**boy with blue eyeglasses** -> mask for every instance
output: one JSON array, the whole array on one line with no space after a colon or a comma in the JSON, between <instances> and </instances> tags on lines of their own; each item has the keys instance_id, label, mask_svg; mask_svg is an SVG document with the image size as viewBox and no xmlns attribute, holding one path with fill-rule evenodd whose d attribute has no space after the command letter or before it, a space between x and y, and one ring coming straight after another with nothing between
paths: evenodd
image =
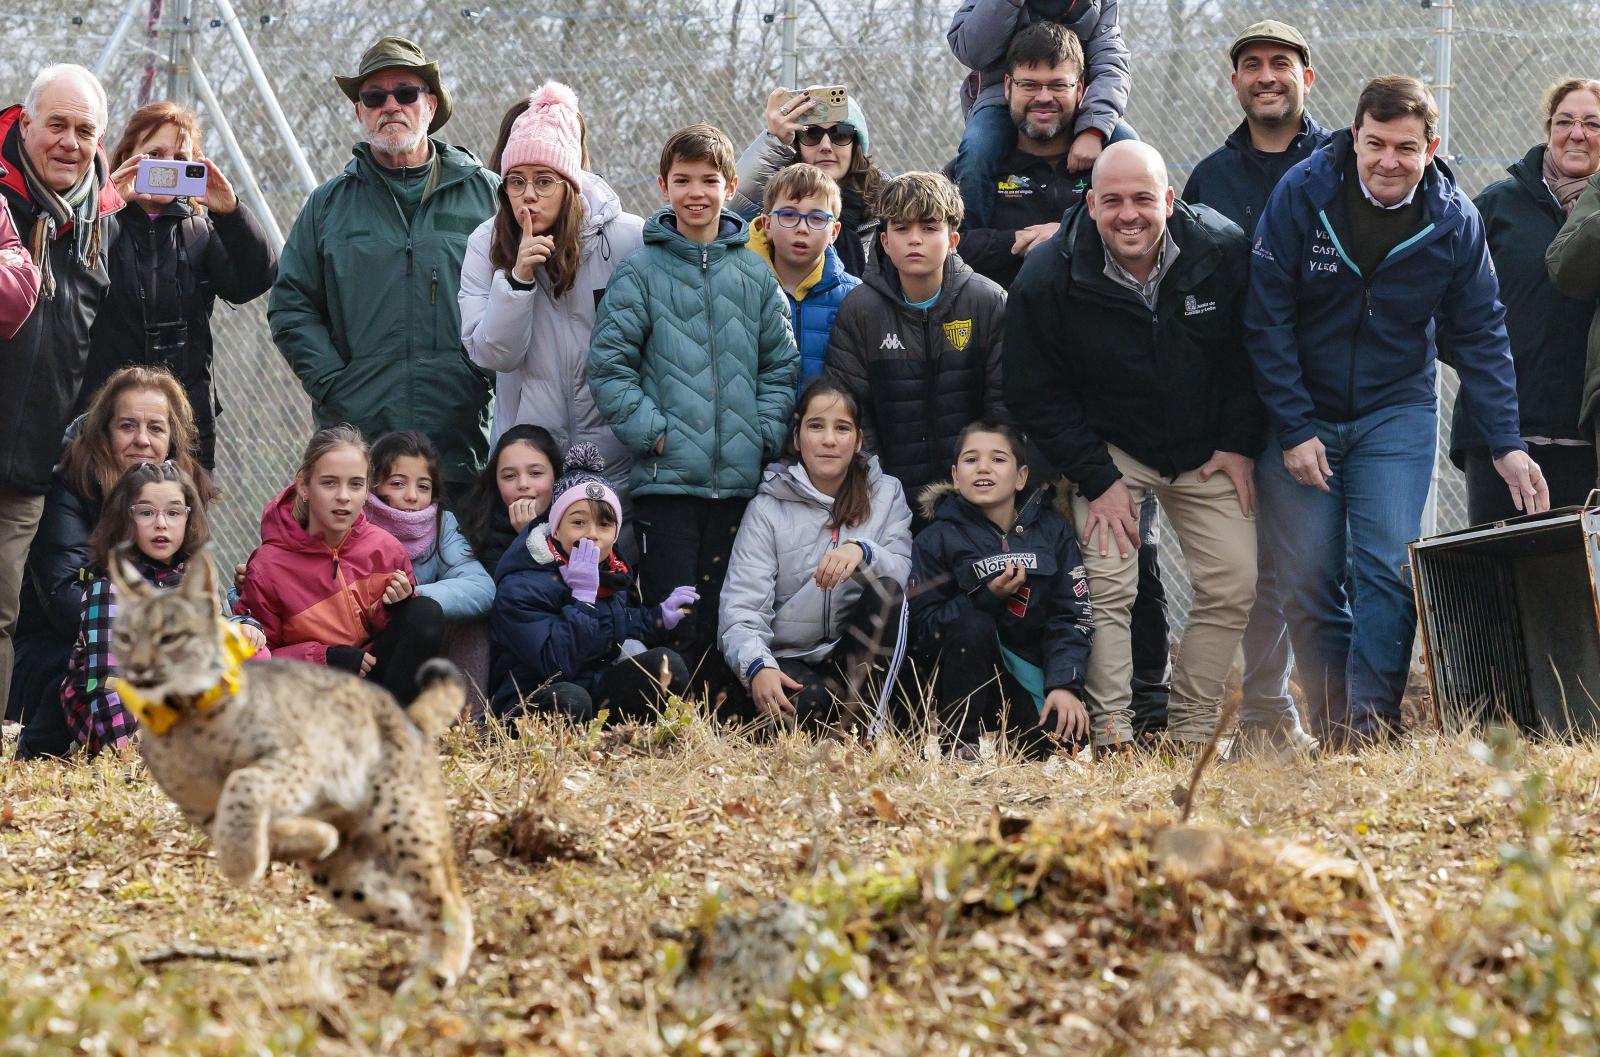
<instances>
[{"instance_id":1,"label":"boy with blue eyeglasses","mask_svg":"<svg viewBox=\"0 0 1600 1057\"><path fill-rule=\"evenodd\" d=\"M761 256L773 270L788 299L791 322L801 357L797 392L822 373L828 342L838 310L846 295L861 283L861 279L846 272L833 244L841 232L841 192L836 182L819 168L797 162L778 171L765 186L763 212L753 220L749 248Z\"/></svg>"}]
</instances>

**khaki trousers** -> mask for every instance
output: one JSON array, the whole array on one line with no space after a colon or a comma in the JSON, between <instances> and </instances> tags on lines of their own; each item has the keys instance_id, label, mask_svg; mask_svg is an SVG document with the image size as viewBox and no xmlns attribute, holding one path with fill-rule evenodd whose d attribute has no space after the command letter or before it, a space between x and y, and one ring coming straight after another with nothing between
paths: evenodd
<instances>
[{"instance_id":1,"label":"khaki trousers","mask_svg":"<svg viewBox=\"0 0 1600 1057\"><path fill-rule=\"evenodd\" d=\"M0 712L8 701L14 656L13 636L19 612L25 561L40 520L45 497L0 492Z\"/></svg>"},{"instance_id":2,"label":"khaki trousers","mask_svg":"<svg viewBox=\"0 0 1600 1057\"><path fill-rule=\"evenodd\" d=\"M1257 562L1255 520L1244 517L1232 482L1220 471L1205 482L1192 470L1171 481L1113 446L1108 449L1132 497L1135 513L1148 492L1154 494L1171 523L1192 577L1194 597L1174 665L1168 711L1168 736L1181 743L1207 742L1215 729L1226 684L1254 600ZM1131 614L1138 584L1138 555L1133 549L1124 560L1112 544L1101 558L1097 538L1083 545L1096 627L1086 675L1086 698L1094 744L1111 744L1131 738L1132 655ZM1080 533L1088 518L1088 501L1073 490L1073 514Z\"/></svg>"}]
</instances>

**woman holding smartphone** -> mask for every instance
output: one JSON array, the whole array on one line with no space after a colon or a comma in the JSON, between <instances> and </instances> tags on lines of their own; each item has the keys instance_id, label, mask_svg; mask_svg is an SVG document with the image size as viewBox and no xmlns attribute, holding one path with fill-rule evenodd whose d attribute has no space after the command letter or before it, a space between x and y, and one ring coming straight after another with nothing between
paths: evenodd
<instances>
[{"instance_id":1,"label":"woman holding smartphone","mask_svg":"<svg viewBox=\"0 0 1600 1057\"><path fill-rule=\"evenodd\" d=\"M277 258L264 233L219 168L201 152L201 128L194 112L166 101L149 104L133 113L112 155L113 182L130 207L122 212L119 235L108 251L111 288L92 329L90 354L80 400L85 405L105 380L121 367L136 365L164 366L184 387L194 411L202 463L209 471L215 467L215 420L221 409L213 386L210 317L217 296L237 306L266 293L276 277ZM205 197L198 199L140 193L134 190L140 160L203 161L208 169Z\"/></svg>"},{"instance_id":2,"label":"woman holding smartphone","mask_svg":"<svg viewBox=\"0 0 1600 1057\"><path fill-rule=\"evenodd\" d=\"M843 232L834 246L847 273L863 278L878 224L876 202L878 190L885 176L870 157L868 128L865 116L854 96L848 96L845 115L820 124L814 115L820 102L807 91L793 91L780 87L770 92L765 109L766 130L752 142L737 162L738 187L730 207L749 220L762 211L764 189L768 179L780 169L799 161L811 164L831 176L841 188Z\"/></svg>"}]
</instances>

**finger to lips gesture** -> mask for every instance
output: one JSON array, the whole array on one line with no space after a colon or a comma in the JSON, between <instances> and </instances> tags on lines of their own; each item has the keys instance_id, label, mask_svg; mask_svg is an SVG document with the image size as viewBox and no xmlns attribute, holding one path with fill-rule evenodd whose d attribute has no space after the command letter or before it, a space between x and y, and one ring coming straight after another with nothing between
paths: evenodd
<instances>
[{"instance_id":1,"label":"finger to lips gesture","mask_svg":"<svg viewBox=\"0 0 1600 1057\"><path fill-rule=\"evenodd\" d=\"M518 207L517 215L523 231L512 275L520 282L528 284L533 282L536 270L548 260L553 252L554 242L551 236L533 234L533 211L531 207Z\"/></svg>"}]
</instances>

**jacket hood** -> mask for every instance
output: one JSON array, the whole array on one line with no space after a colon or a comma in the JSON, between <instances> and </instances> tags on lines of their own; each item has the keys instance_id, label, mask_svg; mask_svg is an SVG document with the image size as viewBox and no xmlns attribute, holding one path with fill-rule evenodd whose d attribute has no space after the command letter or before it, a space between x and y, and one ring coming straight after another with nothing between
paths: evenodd
<instances>
[{"instance_id":1,"label":"jacket hood","mask_svg":"<svg viewBox=\"0 0 1600 1057\"><path fill-rule=\"evenodd\" d=\"M1506 171L1521 188L1536 200L1556 210L1561 210L1560 204L1543 180L1544 161L1548 148L1546 144L1537 144L1528 150L1524 156L1508 166ZM1565 219L1565 214L1562 210L1562 218Z\"/></svg>"},{"instance_id":2,"label":"jacket hood","mask_svg":"<svg viewBox=\"0 0 1600 1057\"><path fill-rule=\"evenodd\" d=\"M699 262L702 248L708 248L715 258L747 245L749 234L747 221L724 206L720 213L718 237L707 247L691 241L678 231L675 213L670 206L663 206L655 211L646 221L643 231L644 244L659 244L679 256Z\"/></svg>"},{"instance_id":3,"label":"jacket hood","mask_svg":"<svg viewBox=\"0 0 1600 1057\"><path fill-rule=\"evenodd\" d=\"M1346 162L1355 147L1351 129L1345 128L1334 132L1326 143L1301 164L1307 167L1307 193L1317 210L1325 210L1341 193ZM1425 167L1419 192L1427 203L1429 220L1439 229L1448 230L1461 223L1463 216L1461 205L1464 197L1448 164L1437 156Z\"/></svg>"},{"instance_id":4,"label":"jacket hood","mask_svg":"<svg viewBox=\"0 0 1600 1057\"><path fill-rule=\"evenodd\" d=\"M811 482L802 464L798 461L779 460L769 464L765 469L756 493L770 496L782 501L806 504L824 510L831 510L833 499L818 490ZM877 456L868 454L868 481L869 493L875 490L883 475Z\"/></svg>"},{"instance_id":5,"label":"jacket hood","mask_svg":"<svg viewBox=\"0 0 1600 1057\"><path fill-rule=\"evenodd\" d=\"M547 522L539 521L527 527L507 548L495 572L496 580L515 573L548 571L564 562L555 552L549 536L550 527Z\"/></svg>"},{"instance_id":6,"label":"jacket hood","mask_svg":"<svg viewBox=\"0 0 1600 1057\"><path fill-rule=\"evenodd\" d=\"M846 274L843 264L833 245L824 247L824 252L807 277L790 297L800 302L813 294L823 293L836 287L843 281ZM774 248L770 238L763 228L751 222L748 227L748 248L759 255L777 273L773 258ZM845 232L841 232L841 237L845 237Z\"/></svg>"},{"instance_id":7,"label":"jacket hood","mask_svg":"<svg viewBox=\"0 0 1600 1057\"><path fill-rule=\"evenodd\" d=\"M335 551L319 538L311 535L294 517L293 509L296 496L295 484L290 484L264 508L261 521L261 543L299 553L326 558ZM343 551L360 542L375 530L362 511L358 511L354 523L337 550Z\"/></svg>"},{"instance_id":8,"label":"jacket hood","mask_svg":"<svg viewBox=\"0 0 1600 1057\"><path fill-rule=\"evenodd\" d=\"M901 313L917 312L905 303L899 272L891 259L881 248L876 255L877 265L862 279L865 284L891 300ZM957 254L951 253L944 262L939 300L926 311L930 315L937 315L957 298L975 273Z\"/></svg>"},{"instance_id":9,"label":"jacket hood","mask_svg":"<svg viewBox=\"0 0 1600 1057\"><path fill-rule=\"evenodd\" d=\"M979 525L993 531L998 531L982 512L959 494L953 481L941 480L925 486L917 496L918 507L924 519L930 522L937 520L960 524ZM1066 504L1064 496L1058 497L1053 485L1027 485L1019 494L1015 524L1030 527L1035 523L1043 510L1052 506L1070 522L1070 504Z\"/></svg>"},{"instance_id":10,"label":"jacket hood","mask_svg":"<svg viewBox=\"0 0 1600 1057\"><path fill-rule=\"evenodd\" d=\"M622 211L620 199L606 181L597 174L585 171L582 175L581 191L586 207L581 233L582 241L588 241L605 226L621 215Z\"/></svg>"},{"instance_id":11,"label":"jacket hood","mask_svg":"<svg viewBox=\"0 0 1600 1057\"><path fill-rule=\"evenodd\" d=\"M108 159L102 147L96 147L96 154L108 177L99 192L99 207L102 218L120 211L126 204L109 179L110 168ZM0 185L12 191L22 199L29 199L25 179L19 166L7 165L0 159ZM22 104L15 104L0 111L0 144L5 144L15 128L19 137L14 149L21 151L19 120L22 114ZM26 245L26 232L19 232L20 236Z\"/></svg>"}]
</instances>

